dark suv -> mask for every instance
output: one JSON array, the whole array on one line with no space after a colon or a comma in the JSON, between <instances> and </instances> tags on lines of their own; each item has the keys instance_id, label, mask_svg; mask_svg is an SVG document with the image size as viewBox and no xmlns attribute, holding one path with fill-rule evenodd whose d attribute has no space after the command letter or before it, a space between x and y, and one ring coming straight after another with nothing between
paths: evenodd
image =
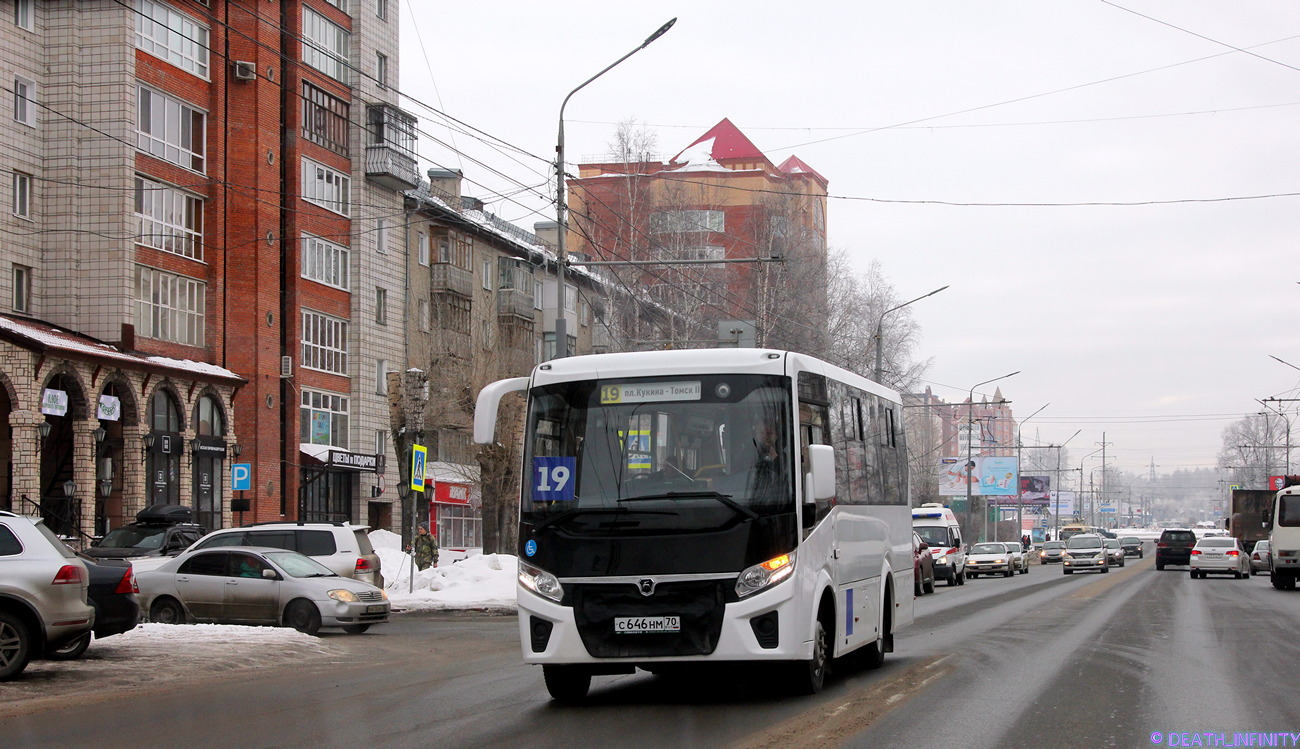
<instances>
[{"instance_id":1,"label":"dark suv","mask_svg":"<svg viewBox=\"0 0 1300 749\"><path fill-rule=\"evenodd\" d=\"M1162 570L1166 564L1186 565L1190 564L1191 552L1197 541L1197 537L1192 530L1180 529L1167 529L1162 532L1156 546L1156 570Z\"/></svg>"},{"instance_id":2,"label":"dark suv","mask_svg":"<svg viewBox=\"0 0 1300 749\"><path fill-rule=\"evenodd\" d=\"M137 521L111 530L83 552L87 556L99 559L121 559L136 560L146 557L172 557L186 549L206 533L204 528L191 522L191 508L178 505L154 504L136 514Z\"/></svg>"}]
</instances>

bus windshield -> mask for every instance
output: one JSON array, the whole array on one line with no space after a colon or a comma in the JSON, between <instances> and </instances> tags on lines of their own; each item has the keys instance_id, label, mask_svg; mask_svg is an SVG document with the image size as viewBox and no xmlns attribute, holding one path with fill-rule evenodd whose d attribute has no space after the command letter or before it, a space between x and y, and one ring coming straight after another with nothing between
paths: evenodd
<instances>
[{"instance_id":1,"label":"bus windshield","mask_svg":"<svg viewBox=\"0 0 1300 749\"><path fill-rule=\"evenodd\" d=\"M522 495L522 521L538 529L555 526L573 535L637 535L711 530L795 510L791 389L789 378L767 375L709 375L577 381L535 388L530 395L524 459L526 472Z\"/></svg>"}]
</instances>

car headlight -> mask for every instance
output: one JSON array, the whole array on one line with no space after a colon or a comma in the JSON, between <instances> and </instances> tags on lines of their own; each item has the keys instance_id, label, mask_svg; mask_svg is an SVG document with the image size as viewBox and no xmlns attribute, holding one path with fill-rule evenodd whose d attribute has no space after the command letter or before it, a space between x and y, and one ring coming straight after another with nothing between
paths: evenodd
<instances>
[{"instance_id":1,"label":"car headlight","mask_svg":"<svg viewBox=\"0 0 1300 749\"><path fill-rule=\"evenodd\" d=\"M947 555L938 557L935 561L935 563L943 565L944 564L948 564L949 561Z\"/></svg>"},{"instance_id":2,"label":"car headlight","mask_svg":"<svg viewBox=\"0 0 1300 749\"><path fill-rule=\"evenodd\" d=\"M993 563L997 564L1001 564L1007 561L1006 560L1001 558L997 559L995 559Z\"/></svg>"},{"instance_id":3,"label":"car headlight","mask_svg":"<svg viewBox=\"0 0 1300 749\"><path fill-rule=\"evenodd\" d=\"M337 601L353 603L358 601L356 594L350 590L344 589L334 589L327 592L328 597Z\"/></svg>"},{"instance_id":4,"label":"car headlight","mask_svg":"<svg viewBox=\"0 0 1300 749\"><path fill-rule=\"evenodd\" d=\"M748 568L741 573L737 580L735 589L738 597L743 598L763 590L784 580L791 576L795 560L795 552L789 552Z\"/></svg>"},{"instance_id":5,"label":"car headlight","mask_svg":"<svg viewBox=\"0 0 1300 749\"><path fill-rule=\"evenodd\" d=\"M558 580L554 575L520 561L518 568L518 581L522 586L539 595L560 603L563 596L563 590Z\"/></svg>"}]
</instances>

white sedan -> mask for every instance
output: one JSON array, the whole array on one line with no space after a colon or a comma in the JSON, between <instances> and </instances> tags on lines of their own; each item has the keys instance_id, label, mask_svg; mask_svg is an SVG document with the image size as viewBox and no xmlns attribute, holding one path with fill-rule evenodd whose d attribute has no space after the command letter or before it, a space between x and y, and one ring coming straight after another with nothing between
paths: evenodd
<instances>
[{"instance_id":1,"label":"white sedan","mask_svg":"<svg viewBox=\"0 0 1300 749\"><path fill-rule=\"evenodd\" d=\"M966 577L975 578L981 575L996 574L1011 577L1015 571L1015 561L1003 543L993 542L976 543L967 553L966 566Z\"/></svg>"},{"instance_id":2,"label":"white sedan","mask_svg":"<svg viewBox=\"0 0 1300 749\"><path fill-rule=\"evenodd\" d=\"M362 581L341 577L311 558L294 551L256 547L219 547L187 551L155 570L137 572L141 606L153 622L181 624L192 621L217 623L286 626L314 635L322 626L339 627L350 633L364 632L373 624L386 622L391 608L385 591Z\"/></svg>"},{"instance_id":3,"label":"white sedan","mask_svg":"<svg viewBox=\"0 0 1300 749\"><path fill-rule=\"evenodd\" d=\"M1198 577L1204 579L1207 573L1225 573L1241 579L1249 576L1249 558L1237 538L1221 536L1207 537L1199 539L1191 551L1190 562L1190 576L1194 579Z\"/></svg>"}]
</instances>

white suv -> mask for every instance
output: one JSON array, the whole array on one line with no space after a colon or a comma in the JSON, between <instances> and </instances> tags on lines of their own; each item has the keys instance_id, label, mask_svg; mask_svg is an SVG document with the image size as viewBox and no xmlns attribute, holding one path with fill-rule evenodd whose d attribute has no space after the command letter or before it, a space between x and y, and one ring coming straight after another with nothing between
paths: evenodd
<instances>
[{"instance_id":1,"label":"white suv","mask_svg":"<svg viewBox=\"0 0 1300 749\"><path fill-rule=\"evenodd\" d=\"M356 579L382 588L384 584L379 557L375 553L367 534L368 528L347 523L316 523L270 522L212 531L191 546L190 551L221 546L247 546L276 548L297 551L314 559L341 576Z\"/></svg>"},{"instance_id":2,"label":"white suv","mask_svg":"<svg viewBox=\"0 0 1300 749\"><path fill-rule=\"evenodd\" d=\"M88 603L88 574L84 563L39 520L0 510L0 680L10 679L22 672L32 657L62 646L90 630L94 622L94 610Z\"/></svg>"}]
</instances>

